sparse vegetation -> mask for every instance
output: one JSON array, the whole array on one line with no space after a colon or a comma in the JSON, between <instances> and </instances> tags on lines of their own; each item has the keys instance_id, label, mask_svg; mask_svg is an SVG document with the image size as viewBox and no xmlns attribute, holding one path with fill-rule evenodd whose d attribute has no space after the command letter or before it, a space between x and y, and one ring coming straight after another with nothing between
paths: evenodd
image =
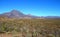
<instances>
[{"instance_id":1,"label":"sparse vegetation","mask_svg":"<svg viewBox=\"0 0 60 37\"><path fill-rule=\"evenodd\" d=\"M22 35L22 37L60 37L60 19L20 19L10 18L4 17L0 17L0 33L8 33L6 32L15 33L21 33ZM17 37L16 35L15 37Z\"/></svg>"}]
</instances>

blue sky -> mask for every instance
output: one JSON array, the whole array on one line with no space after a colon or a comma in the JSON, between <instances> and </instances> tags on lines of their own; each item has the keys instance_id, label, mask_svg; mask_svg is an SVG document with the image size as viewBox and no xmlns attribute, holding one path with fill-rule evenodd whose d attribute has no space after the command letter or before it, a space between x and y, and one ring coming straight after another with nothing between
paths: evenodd
<instances>
[{"instance_id":1,"label":"blue sky","mask_svg":"<svg viewBox=\"0 0 60 37\"><path fill-rule=\"evenodd\" d=\"M25 14L29 14L37 16L60 16L60 0L0 0L0 14L11 11L11 10L15 9L20 11Z\"/></svg>"}]
</instances>

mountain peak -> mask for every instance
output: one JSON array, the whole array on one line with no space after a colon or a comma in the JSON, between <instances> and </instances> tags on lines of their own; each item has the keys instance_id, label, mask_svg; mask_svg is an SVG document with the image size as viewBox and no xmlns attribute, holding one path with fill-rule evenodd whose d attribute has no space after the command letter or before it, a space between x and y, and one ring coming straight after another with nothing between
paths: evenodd
<instances>
[{"instance_id":1,"label":"mountain peak","mask_svg":"<svg viewBox=\"0 0 60 37\"><path fill-rule=\"evenodd\" d=\"M10 12L15 13L19 13L21 12L17 10L13 10Z\"/></svg>"},{"instance_id":2,"label":"mountain peak","mask_svg":"<svg viewBox=\"0 0 60 37\"><path fill-rule=\"evenodd\" d=\"M19 11L14 9L14 11L13 9L10 13L14 15L25 15L23 13Z\"/></svg>"},{"instance_id":3,"label":"mountain peak","mask_svg":"<svg viewBox=\"0 0 60 37\"><path fill-rule=\"evenodd\" d=\"M17 17L15 18L20 17L21 17L25 15L24 13L23 15L23 13L19 11L14 9L15 10L11 10L10 12L2 14L2 15L10 17L14 17L12 18Z\"/></svg>"}]
</instances>

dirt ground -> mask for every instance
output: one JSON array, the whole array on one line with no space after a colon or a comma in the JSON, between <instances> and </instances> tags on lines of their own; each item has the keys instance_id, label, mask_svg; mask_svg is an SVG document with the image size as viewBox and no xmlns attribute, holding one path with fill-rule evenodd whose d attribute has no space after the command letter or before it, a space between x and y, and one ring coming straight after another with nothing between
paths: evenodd
<instances>
[{"instance_id":1,"label":"dirt ground","mask_svg":"<svg viewBox=\"0 0 60 37\"><path fill-rule=\"evenodd\" d=\"M2 33L4 34L0 34L0 37L22 37L22 34L19 33L15 34L10 34Z\"/></svg>"}]
</instances>

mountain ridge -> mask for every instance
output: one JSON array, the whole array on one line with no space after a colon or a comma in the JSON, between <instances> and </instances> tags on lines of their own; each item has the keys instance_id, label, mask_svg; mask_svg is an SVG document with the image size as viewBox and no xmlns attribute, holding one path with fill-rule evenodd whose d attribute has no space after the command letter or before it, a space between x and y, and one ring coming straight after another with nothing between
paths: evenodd
<instances>
[{"instance_id":1,"label":"mountain ridge","mask_svg":"<svg viewBox=\"0 0 60 37\"><path fill-rule=\"evenodd\" d=\"M39 18L40 19L41 18L46 19L44 18L50 19L59 18L60 20L60 16L45 16L47 17L41 16L34 16L29 14L29 16L27 13L27 15L17 10L12 10L12 11L4 13L5 14L0 14L0 16L5 16L9 18Z\"/></svg>"}]
</instances>

